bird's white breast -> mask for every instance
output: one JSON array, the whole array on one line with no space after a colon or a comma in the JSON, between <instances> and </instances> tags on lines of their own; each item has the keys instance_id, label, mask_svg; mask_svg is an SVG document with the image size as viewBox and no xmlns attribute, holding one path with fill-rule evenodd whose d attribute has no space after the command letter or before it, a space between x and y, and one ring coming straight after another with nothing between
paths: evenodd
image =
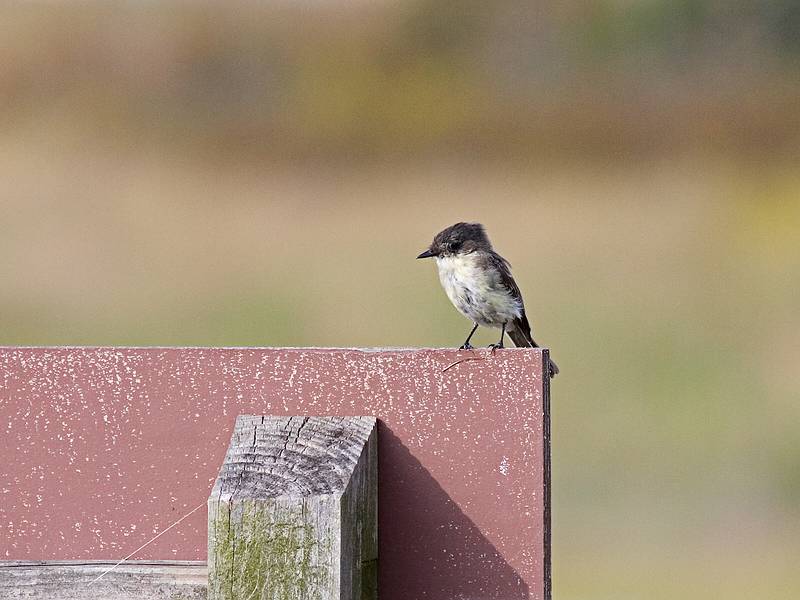
<instances>
[{"instance_id":1,"label":"bird's white breast","mask_svg":"<svg viewBox=\"0 0 800 600\"><path fill-rule=\"evenodd\" d=\"M441 257L436 258L440 281L448 297L457 309L469 319L484 326L497 327L509 322L520 315L522 310L521 302L513 298L509 292L501 283L499 273L490 268L486 268L476 253L462 255Z\"/></svg>"}]
</instances>

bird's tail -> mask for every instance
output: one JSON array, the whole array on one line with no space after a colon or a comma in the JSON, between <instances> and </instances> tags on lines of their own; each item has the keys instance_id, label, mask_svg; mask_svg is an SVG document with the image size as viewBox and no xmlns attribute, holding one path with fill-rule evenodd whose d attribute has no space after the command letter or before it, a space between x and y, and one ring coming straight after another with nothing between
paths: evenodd
<instances>
[{"instance_id":1,"label":"bird's tail","mask_svg":"<svg viewBox=\"0 0 800 600\"><path fill-rule=\"evenodd\" d=\"M531 347L536 348L540 346L533 340L527 318L523 315L522 317L514 320L512 329L507 332L509 336L517 347ZM559 373L559 368L551 358L549 361L549 369L551 378Z\"/></svg>"}]
</instances>

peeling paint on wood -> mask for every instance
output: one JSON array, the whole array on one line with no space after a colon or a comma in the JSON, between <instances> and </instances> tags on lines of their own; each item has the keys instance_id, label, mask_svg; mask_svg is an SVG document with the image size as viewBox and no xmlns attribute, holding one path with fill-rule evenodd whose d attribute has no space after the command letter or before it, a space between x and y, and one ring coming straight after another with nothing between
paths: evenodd
<instances>
[{"instance_id":1,"label":"peeling paint on wood","mask_svg":"<svg viewBox=\"0 0 800 600\"><path fill-rule=\"evenodd\" d=\"M133 551L207 498L224 456L237 414L377 415L379 419L380 584L382 600L406 600L410 598L519 600L544 597L547 478L545 474L546 381L542 380L542 349L460 352L456 350L200 348L0 348L0 486L0 559L103 559L115 561ZM206 560L207 517L202 509L132 558Z\"/></svg>"}]
</instances>

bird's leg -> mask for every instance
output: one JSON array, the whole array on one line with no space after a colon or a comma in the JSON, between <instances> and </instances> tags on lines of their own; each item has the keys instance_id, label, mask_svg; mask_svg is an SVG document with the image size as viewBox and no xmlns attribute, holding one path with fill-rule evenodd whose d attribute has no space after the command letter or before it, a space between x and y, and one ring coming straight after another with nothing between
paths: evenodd
<instances>
[{"instance_id":1,"label":"bird's leg","mask_svg":"<svg viewBox=\"0 0 800 600\"><path fill-rule=\"evenodd\" d=\"M506 323L502 323L501 336L499 342L495 344L492 344L488 347L492 349L491 352L494 354L495 350L504 348L504 340L506 325Z\"/></svg>"},{"instance_id":2,"label":"bird's leg","mask_svg":"<svg viewBox=\"0 0 800 600\"><path fill-rule=\"evenodd\" d=\"M458 348L461 350L470 350L474 347L470 344L470 340L473 334L474 334L478 327L478 323L475 323L475 324L463 345Z\"/></svg>"}]
</instances>

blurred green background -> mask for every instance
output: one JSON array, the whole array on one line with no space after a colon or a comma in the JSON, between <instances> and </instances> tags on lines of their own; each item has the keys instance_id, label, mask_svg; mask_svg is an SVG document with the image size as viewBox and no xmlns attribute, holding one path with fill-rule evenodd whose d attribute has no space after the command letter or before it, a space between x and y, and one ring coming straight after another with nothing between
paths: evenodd
<instances>
[{"instance_id":1,"label":"blurred green background","mask_svg":"<svg viewBox=\"0 0 800 600\"><path fill-rule=\"evenodd\" d=\"M413 260L437 231L459 219L485 222L498 250L513 263L538 340L550 347L563 372L553 385L554 477L554 590L558 599L800 598L800 1L620 0L541 2L279 0L274 2L6 3L0 23L0 344L457 346L470 327L448 304L431 264Z\"/></svg>"}]
</instances>

